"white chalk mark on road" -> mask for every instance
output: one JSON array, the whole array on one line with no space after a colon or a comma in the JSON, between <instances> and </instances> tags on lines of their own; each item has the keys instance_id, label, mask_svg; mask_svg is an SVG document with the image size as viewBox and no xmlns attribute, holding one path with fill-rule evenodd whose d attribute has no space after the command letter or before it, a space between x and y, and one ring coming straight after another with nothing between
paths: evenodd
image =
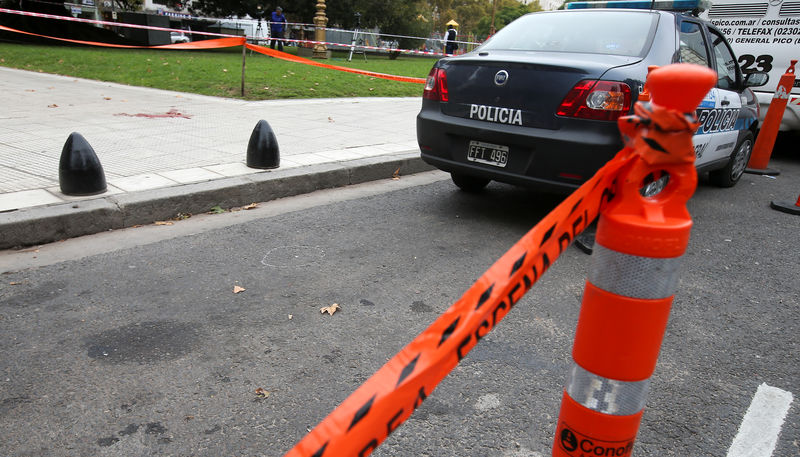
<instances>
[{"instance_id":1,"label":"white chalk mark on road","mask_svg":"<svg viewBox=\"0 0 800 457\"><path fill-rule=\"evenodd\" d=\"M770 457L775 449L781 429L793 399L792 393L761 383L748 409L728 452L727 457Z\"/></svg>"}]
</instances>

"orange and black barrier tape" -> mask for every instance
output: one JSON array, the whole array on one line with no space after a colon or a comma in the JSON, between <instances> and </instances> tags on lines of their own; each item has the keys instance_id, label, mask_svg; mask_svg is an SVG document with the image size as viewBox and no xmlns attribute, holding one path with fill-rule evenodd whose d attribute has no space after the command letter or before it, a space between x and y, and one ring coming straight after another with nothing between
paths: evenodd
<instances>
[{"instance_id":1,"label":"orange and black barrier tape","mask_svg":"<svg viewBox=\"0 0 800 457\"><path fill-rule=\"evenodd\" d=\"M356 74L393 81L421 84L426 82L426 78L393 75L323 63L301 57L288 53L248 43L246 37L224 37L190 42L151 46L124 45L71 39L43 35L15 29L0 25L0 30L66 42L91 46L118 48L147 49L196 50L222 48L238 46L244 46L248 49L273 57L292 62Z\"/></svg>"},{"instance_id":2,"label":"orange and black barrier tape","mask_svg":"<svg viewBox=\"0 0 800 457\"><path fill-rule=\"evenodd\" d=\"M490 332L570 244L607 206L615 204L619 190L639 189L641 173L650 168L693 167L692 159L684 154L687 136L690 153L694 109L716 80L713 71L688 64L681 64L653 71L655 82L649 86L654 106L650 114L640 109L638 117L627 117L625 130L631 137L622 151L527 233L476 281L460 299L346 399L292 449L287 453L286 457L367 456L374 450L430 395L436 386L480 340ZM650 120L668 130L641 138ZM669 208L660 213L650 208L648 214L670 218L673 210ZM674 77L676 82L663 87L660 81ZM693 84L695 88L673 87L685 82ZM646 350L642 358L647 359L653 355L651 350ZM667 114L659 105L675 109ZM636 176L637 182L631 181L629 175ZM705 80L713 80L706 88Z\"/></svg>"},{"instance_id":3,"label":"orange and black barrier tape","mask_svg":"<svg viewBox=\"0 0 800 457\"><path fill-rule=\"evenodd\" d=\"M600 208L613 197L616 172L632 158L618 156L558 206L508 251L455 303L418 336L380 369L286 454L287 457L367 456L428 397L436 386L483 337L490 332L570 244L574 238L597 216Z\"/></svg>"},{"instance_id":4,"label":"orange and black barrier tape","mask_svg":"<svg viewBox=\"0 0 800 457\"><path fill-rule=\"evenodd\" d=\"M49 36L20 30L0 25L0 30L6 31L59 41L67 42L92 46L119 48L142 49L180 49L184 50L211 49L239 46L245 44L245 37L227 37L184 43L178 43L166 45L148 46L126 45L79 40Z\"/></svg>"},{"instance_id":5,"label":"orange and black barrier tape","mask_svg":"<svg viewBox=\"0 0 800 457\"><path fill-rule=\"evenodd\" d=\"M285 60L323 68L358 74L367 76L396 81L423 84L427 81L425 78L412 77L392 75L353 68L323 63L265 47L247 43L245 48L270 56Z\"/></svg>"}]
</instances>

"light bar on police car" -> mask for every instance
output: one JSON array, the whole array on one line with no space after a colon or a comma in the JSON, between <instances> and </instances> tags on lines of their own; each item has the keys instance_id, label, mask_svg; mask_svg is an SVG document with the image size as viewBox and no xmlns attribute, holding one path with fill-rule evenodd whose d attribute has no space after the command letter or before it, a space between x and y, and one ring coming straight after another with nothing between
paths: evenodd
<instances>
[{"instance_id":1,"label":"light bar on police car","mask_svg":"<svg viewBox=\"0 0 800 457\"><path fill-rule=\"evenodd\" d=\"M611 8L642 9L648 9L670 11L686 11L696 9L703 10L707 9L709 2L706 0L659 0L655 1L645 0L621 0L617 1L604 1L572 2L567 4L567 9Z\"/></svg>"}]
</instances>

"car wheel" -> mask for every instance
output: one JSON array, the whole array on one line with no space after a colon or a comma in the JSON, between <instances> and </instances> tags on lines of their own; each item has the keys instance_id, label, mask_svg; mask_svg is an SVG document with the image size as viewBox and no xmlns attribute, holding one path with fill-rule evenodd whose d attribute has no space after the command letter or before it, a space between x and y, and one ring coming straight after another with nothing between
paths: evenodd
<instances>
[{"instance_id":1,"label":"car wheel","mask_svg":"<svg viewBox=\"0 0 800 457\"><path fill-rule=\"evenodd\" d=\"M460 189L466 192L478 192L487 186L490 181L490 179L461 174L451 173L451 179Z\"/></svg>"},{"instance_id":2,"label":"car wheel","mask_svg":"<svg viewBox=\"0 0 800 457\"><path fill-rule=\"evenodd\" d=\"M744 172L750 159L754 142L753 133L748 131L737 145L726 166L721 169L709 172L709 179L715 185L721 187L732 187L737 183Z\"/></svg>"}]
</instances>

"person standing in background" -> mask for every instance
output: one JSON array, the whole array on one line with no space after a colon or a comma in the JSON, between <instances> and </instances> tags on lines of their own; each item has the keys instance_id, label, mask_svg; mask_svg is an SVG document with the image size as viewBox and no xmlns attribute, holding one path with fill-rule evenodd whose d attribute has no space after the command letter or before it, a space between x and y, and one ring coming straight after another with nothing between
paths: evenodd
<instances>
[{"instance_id":1,"label":"person standing in background","mask_svg":"<svg viewBox=\"0 0 800 457\"><path fill-rule=\"evenodd\" d=\"M445 50L446 54L454 54L458 46L456 42L457 32L454 27L458 25L457 21L451 20L446 24L448 28L445 34Z\"/></svg>"},{"instance_id":2,"label":"person standing in background","mask_svg":"<svg viewBox=\"0 0 800 457\"><path fill-rule=\"evenodd\" d=\"M282 12L282 8L278 5L273 13L271 13L270 28L271 37L270 44L270 49L275 49L275 45L277 41L278 51L283 51L283 40L284 28L287 21Z\"/></svg>"}]
</instances>

